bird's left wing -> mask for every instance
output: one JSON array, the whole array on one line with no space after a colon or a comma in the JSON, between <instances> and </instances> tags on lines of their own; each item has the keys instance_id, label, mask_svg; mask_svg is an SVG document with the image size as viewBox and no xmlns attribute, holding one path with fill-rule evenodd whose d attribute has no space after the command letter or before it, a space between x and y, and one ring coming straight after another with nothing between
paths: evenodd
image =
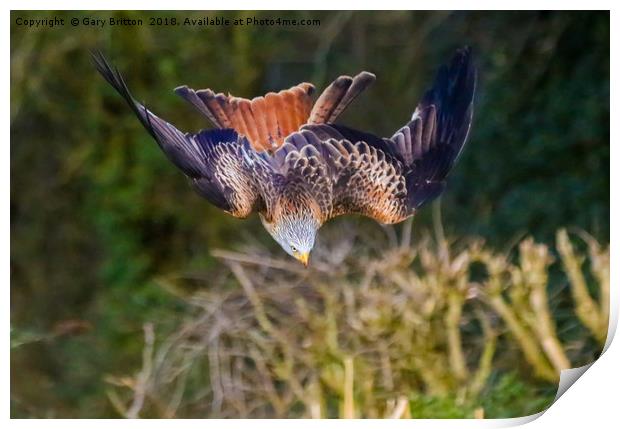
<instances>
[{"instance_id":1,"label":"bird's left wing","mask_svg":"<svg viewBox=\"0 0 620 429\"><path fill-rule=\"evenodd\" d=\"M469 47L457 50L450 63L439 70L433 86L422 99L408 124L396 132L392 138L384 139L339 125L331 124L307 125L287 138L284 145L273 155L274 168L305 182L321 206L323 221L336 216L351 213L366 215L382 223L396 223L413 214L416 209L438 197L445 187L445 180L463 148L471 125L476 78L476 72Z\"/></svg>"},{"instance_id":2,"label":"bird's left wing","mask_svg":"<svg viewBox=\"0 0 620 429\"><path fill-rule=\"evenodd\" d=\"M217 207L236 217L246 217L264 203L263 195L268 189L272 174L270 167L265 161L264 156L255 152L248 143L247 139L231 129L204 130L194 134L182 132L172 125L156 116L133 98L118 70L113 70L101 53L94 53L93 58L96 68L105 79L127 102L143 125L156 141L167 156L191 181L197 192Z\"/></svg>"}]
</instances>

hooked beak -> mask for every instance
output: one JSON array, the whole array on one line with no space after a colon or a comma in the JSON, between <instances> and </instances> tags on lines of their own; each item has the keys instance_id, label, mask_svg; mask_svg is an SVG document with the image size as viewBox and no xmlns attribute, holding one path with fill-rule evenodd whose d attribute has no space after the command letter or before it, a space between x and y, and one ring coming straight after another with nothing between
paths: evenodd
<instances>
[{"instance_id":1,"label":"hooked beak","mask_svg":"<svg viewBox=\"0 0 620 429\"><path fill-rule=\"evenodd\" d=\"M301 253L298 258L298 259L307 269L309 262L309 252L305 253Z\"/></svg>"}]
</instances>

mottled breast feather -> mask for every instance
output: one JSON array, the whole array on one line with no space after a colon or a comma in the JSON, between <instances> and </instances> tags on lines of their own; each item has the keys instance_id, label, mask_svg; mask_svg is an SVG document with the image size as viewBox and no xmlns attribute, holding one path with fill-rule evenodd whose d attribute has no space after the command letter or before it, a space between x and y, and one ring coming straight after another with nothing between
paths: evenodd
<instances>
[{"instance_id":1,"label":"mottled breast feather","mask_svg":"<svg viewBox=\"0 0 620 429\"><path fill-rule=\"evenodd\" d=\"M321 210L320 219L321 223L340 215L351 213L366 215L384 223L393 223L401 221L408 215L406 195L406 186L402 163L388 152L381 139L346 139L342 132L351 136L352 131L343 127L322 124L303 127L301 131L288 137L282 148L275 153L271 161L275 169L306 183L308 190L318 203Z\"/></svg>"}]
</instances>

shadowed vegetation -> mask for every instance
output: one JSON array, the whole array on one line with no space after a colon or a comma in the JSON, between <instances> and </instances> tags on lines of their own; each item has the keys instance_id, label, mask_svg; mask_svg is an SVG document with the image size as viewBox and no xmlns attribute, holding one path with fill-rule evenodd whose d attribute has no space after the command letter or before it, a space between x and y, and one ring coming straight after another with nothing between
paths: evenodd
<instances>
[{"instance_id":1,"label":"shadowed vegetation","mask_svg":"<svg viewBox=\"0 0 620 429\"><path fill-rule=\"evenodd\" d=\"M120 388L107 391L120 414L129 417L348 417L515 417L541 411L556 393L543 382L558 383L560 370L587 363L588 341L604 343L607 324L592 322L607 319L609 250L588 237L588 257L575 252L565 230L557 232L562 262L553 259L550 247L525 238L514 251L506 254L492 252L479 240L450 245L425 238L410 246L410 228L394 244L377 237L332 234L335 240L321 244L310 271L267 253L262 249L249 249L241 253L225 251L213 252L231 271L214 280L210 274L162 278L157 281L186 302L189 312L173 333L156 342L153 324L146 324L142 370L134 377L109 377L107 382ZM566 298L580 317L580 326L553 316L547 291L550 271L558 270L565 286L556 291L553 302ZM586 274L594 276L598 298L593 297L578 283ZM539 387L524 386L516 374L530 371ZM499 363L512 366L512 372L500 376L494 368ZM566 334L567 329L580 331L578 339ZM185 294L198 284L201 292ZM560 264L570 268L567 275L558 268ZM590 311L586 314L578 310L586 305ZM133 392L127 399L126 387Z\"/></svg>"}]
</instances>

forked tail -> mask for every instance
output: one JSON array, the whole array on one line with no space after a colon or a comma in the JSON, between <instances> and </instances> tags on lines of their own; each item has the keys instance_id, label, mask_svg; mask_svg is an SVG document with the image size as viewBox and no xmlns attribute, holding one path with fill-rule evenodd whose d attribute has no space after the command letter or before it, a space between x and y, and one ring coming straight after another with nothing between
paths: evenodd
<instances>
[{"instance_id":1,"label":"forked tail","mask_svg":"<svg viewBox=\"0 0 620 429\"><path fill-rule=\"evenodd\" d=\"M210 89L195 90L185 86L176 87L175 92L191 104L218 128L232 128L241 134L246 136L254 148L259 151L273 151L283 144L285 138L306 124L332 123L360 93L375 80L375 76L367 72L363 72L354 77L342 76L329 85L313 105L312 97L315 89L311 83L302 83L287 90L283 90L277 93L271 92L263 97L256 97L251 100L215 92Z\"/></svg>"}]
</instances>

